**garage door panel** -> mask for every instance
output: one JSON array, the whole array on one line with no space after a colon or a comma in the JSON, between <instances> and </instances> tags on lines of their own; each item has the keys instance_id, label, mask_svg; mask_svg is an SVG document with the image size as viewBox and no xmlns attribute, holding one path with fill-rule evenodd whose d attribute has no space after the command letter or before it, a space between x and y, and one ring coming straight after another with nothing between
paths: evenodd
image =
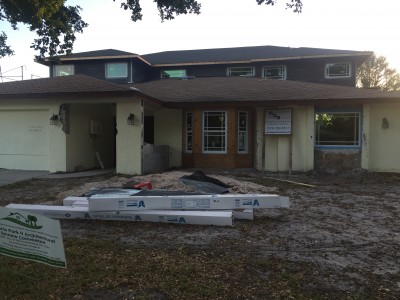
<instances>
[{"instance_id":1,"label":"garage door panel","mask_svg":"<svg viewBox=\"0 0 400 300\"><path fill-rule=\"evenodd\" d=\"M36 170L48 170L49 140L48 124L49 118L49 114L47 110L16 110L12 111L0 111L0 168Z\"/></svg>"},{"instance_id":2,"label":"garage door panel","mask_svg":"<svg viewBox=\"0 0 400 300\"><path fill-rule=\"evenodd\" d=\"M29 140L13 139L0 139L0 155L8 154L9 155L19 155L48 156L49 147L48 146L48 140L44 139Z\"/></svg>"}]
</instances>

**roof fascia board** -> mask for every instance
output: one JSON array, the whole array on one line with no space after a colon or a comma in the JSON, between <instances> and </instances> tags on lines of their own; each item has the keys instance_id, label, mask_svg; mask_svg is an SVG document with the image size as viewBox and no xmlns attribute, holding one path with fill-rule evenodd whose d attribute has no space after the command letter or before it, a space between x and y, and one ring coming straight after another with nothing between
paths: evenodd
<instances>
[{"instance_id":1,"label":"roof fascia board","mask_svg":"<svg viewBox=\"0 0 400 300\"><path fill-rule=\"evenodd\" d=\"M84 57L78 57L72 58L74 57L69 57L59 58L60 61L66 61L64 62L71 61L75 61L94 60L99 60L118 59L133 58L137 58L147 64L151 66L151 64L146 60L139 55L120 55L118 56L104 56ZM52 62L50 59L46 58L44 62L43 61L44 64L48 64ZM38 63L41 63L35 59L34 61Z\"/></svg>"},{"instance_id":2,"label":"roof fascia board","mask_svg":"<svg viewBox=\"0 0 400 300\"><path fill-rule=\"evenodd\" d=\"M227 61L209 62L187 63L165 64L152 64L152 66L157 67L181 66L202 65L213 65L222 64L245 63L264 62L273 61L292 60L307 59L330 58L346 57L365 56L369 56L374 52L360 52L356 54L346 54L326 55L304 56L294 56L286 57L268 58L259 59L241 60Z\"/></svg>"},{"instance_id":3,"label":"roof fascia board","mask_svg":"<svg viewBox=\"0 0 400 300\"><path fill-rule=\"evenodd\" d=\"M380 102L385 103L400 103L400 98L371 98L367 99L363 98L347 98L345 99L304 99L292 100L294 99L286 100L272 100L246 101L237 101L215 102L166 102L164 107L172 108L207 107L220 107L233 106L248 107L252 106L263 107L279 107L291 105L303 106L304 105L341 105L368 104Z\"/></svg>"},{"instance_id":4,"label":"roof fascia board","mask_svg":"<svg viewBox=\"0 0 400 300\"><path fill-rule=\"evenodd\" d=\"M140 56L138 55L119 55L117 56L102 56L84 57L63 57L58 59L61 61L67 61L84 60L97 60L108 59L112 59L131 58L135 58ZM50 60L46 58L46 61L50 61Z\"/></svg>"},{"instance_id":5,"label":"roof fascia board","mask_svg":"<svg viewBox=\"0 0 400 300\"><path fill-rule=\"evenodd\" d=\"M89 99L110 98L111 102L116 102L115 97L122 98L129 98L135 96L139 96L145 100L161 106L165 103L160 100L147 95L141 92L132 90L133 91L127 91L116 91L106 92L102 91L96 92L81 92L41 93L34 94L30 93L22 94L6 94L0 95L0 102L5 102L9 100L36 100L41 99L45 100L54 99L60 99L60 98L79 101L83 99Z\"/></svg>"}]
</instances>

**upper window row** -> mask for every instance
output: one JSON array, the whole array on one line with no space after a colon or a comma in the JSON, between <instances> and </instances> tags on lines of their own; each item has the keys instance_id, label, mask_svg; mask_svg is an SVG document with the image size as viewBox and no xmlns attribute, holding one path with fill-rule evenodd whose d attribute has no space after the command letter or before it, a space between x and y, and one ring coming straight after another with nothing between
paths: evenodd
<instances>
[{"instance_id":1,"label":"upper window row","mask_svg":"<svg viewBox=\"0 0 400 300\"><path fill-rule=\"evenodd\" d=\"M286 78L287 70L286 65L278 65L274 66L266 66L262 68L262 77L264 78L277 79L285 80ZM255 76L255 67L229 67L227 70L227 76Z\"/></svg>"},{"instance_id":2,"label":"upper window row","mask_svg":"<svg viewBox=\"0 0 400 300\"><path fill-rule=\"evenodd\" d=\"M286 79L286 65L279 65L277 66L271 66L263 67L263 78L282 79ZM255 67L231 67L227 69L227 76L255 76ZM186 77L186 69L177 69L173 70L161 70L161 78L181 78Z\"/></svg>"},{"instance_id":3,"label":"upper window row","mask_svg":"<svg viewBox=\"0 0 400 300\"><path fill-rule=\"evenodd\" d=\"M330 63L325 65L325 78L344 78L351 77L351 64L348 62L343 62L339 63ZM276 65L272 66L264 66L262 69L262 78L278 79L285 80L287 77L287 69L286 65ZM227 70L227 76L255 76L255 67L229 67Z\"/></svg>"},{"instance_id":4,"label":"upper window row","mask_svg":"<svg viewBox=\"0 0 400 300\"><path fill-rule=\"evenodd\" d=\"M106 63L105 66L105 78L113 79L114 78L127 78L128 76L128 64L123 62L121 63ZM62 76L74 75L75 73L74 65L70 64L72 65L55 65L53 71L53 77Z\"/></svg>"},{"instance_id":5,"label":"upper window row","mask_svg":"<svg viewBox=\"0 0 400 300\"><path fill-rule=\"evenodd\" d=\"M348 62L343 62L339 63L330 63L325 65L325 78L344 78L351 77L351 64ZM117 63L105 63L105 78L109 79L118 78L128 78L128 63L122 62ZM262 78L279 79L283 80L287 79L287 69L286 65L276 65L272 66L264 66L262 69ZM255 67L229 67L227 70L227 76L255 76ZM53 76L66 76L75 74L74 65L70 64L71 65L55 65L53 71ZM169 70L161 70L161 78L181 78L186 77L186 69L173 69Z\"/></svg>"},{"instance_id":6,"label":"upper window row","mask_svg":"<svg viewBox=\"0 0 400 300\"><path fill-rule=\"evenodd\" d=\"M351 64L348 62L342 62L338 63L330 63L325 65L325 78L346 78L351 77ZM262 69L262 78L278 79L283 80L287 79L287 65L274 65L272 66L264 66ZM228 67L226 75L229 76L247 76L251 77L256 75L255 66L250 66L246 67ZM186 69L173 69L169 70L161 70L161 78L182 78L186 76Z\"/></svg>"}]
</instances>

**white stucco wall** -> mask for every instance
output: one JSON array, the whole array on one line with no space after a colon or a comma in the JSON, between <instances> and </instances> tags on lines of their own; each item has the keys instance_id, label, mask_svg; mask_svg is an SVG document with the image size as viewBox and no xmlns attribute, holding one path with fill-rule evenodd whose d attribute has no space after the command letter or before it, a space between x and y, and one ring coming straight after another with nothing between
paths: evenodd
<instances>
[{"instance_id":1,"label":"white stucco wall","mask_svg":"<svg viewBox=\"0 0 400 300\"><path fill-rule=\"evenodd\" d=\"M292 138L293 146L292 167L294 171L299 171L303 172L315 169L314 168L314 147L315 139L314 134L315 118L314 105L309 105L307 106L297 107L293 108L292 123L293 136Z\"/></svg>"},{"instance_id":2,"label":"white stucco wall","mask_svg":"<svg viewBox=\"0 0 400 300\"><path fill-rule=\"evenodd\" d=\"M123 174L142 174L142 156L143 134L143 106L141 100L131 100L128 102L119 102L116 106L116 116L118 133L116 139L116 150L117 154L116 167L116 172ZM134 125L127 125L127 119L130 113L134 114L135 120Z\"/></svg>"},{"instance_id":3,"label":"white stucco wall","mask_svg":"<svg viewBox=\"0 0 400 300\"><path fill-rule=\"evenodd\" d=\"M182 165L182 112L180 109L159 109L154 112L154 145L169 145L169 168L179 167L183 166Z\"/></svg>"},{"instance_id":4,"label":"white stucco wall","mask_svg":"<svg viewBox=\"0 0 400 300\"><path fill-rule=\"evenodd\" d=\"M291 107L292 111L292 135L264 135L265 115L265 108L257 108L256 113L256 169L274 172L296 171L303 172L313 169L314 165L314 110L313 106L304 106L302 107Z\"/></svg>"},{"instance_id":5,"label":"white stucco wall","mask_svg":"<svg viewBox=\"0 0 400 300\"><path fill-rule=\"evenodd\" d=\"M383 172L400 172L400 104L394 103L379 103L375 104L364 105L363 136L363 146L362 167L370 171ZM382 121L385 117L389 123L389 127L386 129L382 128Z\"/></svg>"},{"instance_id":6,"label":"white stucco wall","mask_svg":"<svg viewBox=\"0 0 400 300\"><path fill-rule=\"evenodd\" d=\"M97 152L101 162L105 168L113 166L114 150L114 123L113 119L115 115L115 110L112 104L108 103L106 104L69 104L70 126L70 133L66 135L66 139L67 157L66 156L67 171L74 171L84 169L88 169L96 167L102 167L96 155ZM92 134L90 131L90 121L96 121L101 127L101 134Z\"/></svg>"}]
</instances>

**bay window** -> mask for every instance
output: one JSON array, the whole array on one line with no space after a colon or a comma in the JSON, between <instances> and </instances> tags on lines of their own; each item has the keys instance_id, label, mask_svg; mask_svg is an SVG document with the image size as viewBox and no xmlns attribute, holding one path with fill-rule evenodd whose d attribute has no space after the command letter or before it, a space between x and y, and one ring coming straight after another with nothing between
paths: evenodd
<instances>
[{"instance_id":1,"label":"bay window","mask_svg":"<svg viewBox=\"0 0 400 300\"><path fill-rule=\"evenodd\" d=\"M227 153L227 113L224 111L203 111L203 142L202 149L203 153Z\"/></svg>"}]
</instances>

